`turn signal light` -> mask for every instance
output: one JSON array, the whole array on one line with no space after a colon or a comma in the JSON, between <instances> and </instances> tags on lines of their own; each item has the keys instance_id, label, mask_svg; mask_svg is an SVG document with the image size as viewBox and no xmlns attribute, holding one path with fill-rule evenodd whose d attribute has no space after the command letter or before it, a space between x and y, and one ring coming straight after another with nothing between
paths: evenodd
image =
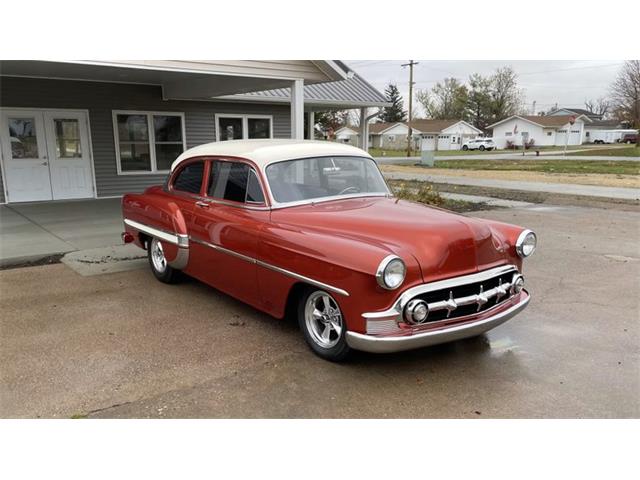
<instances>
[{"instance_id":1,"label":"turn signal light","mask_svg":"<svg viewBox=\"0 0 640 480\"><path fill-rule=\"evenodd\" d=\"M127 232L123 232L121 236L124 244L135 242L134 241L134 237L131 233Z\"/></svg>"}]
</instances>

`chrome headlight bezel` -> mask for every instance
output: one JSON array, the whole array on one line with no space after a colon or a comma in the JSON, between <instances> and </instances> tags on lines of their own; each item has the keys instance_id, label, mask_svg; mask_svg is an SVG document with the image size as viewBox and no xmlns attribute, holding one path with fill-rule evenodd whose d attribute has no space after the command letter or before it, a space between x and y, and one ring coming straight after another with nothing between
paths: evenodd
<instances>
[{"instance_id":1,"label":"chrome headlight bezel","mask_svg":"<svg viewBox=\"0 0 640 480\"><path fill-rule=\"evenodd\" d=\"M394 290L398 288L403 284L406 277L406 265L402 259L395 255L389 255L382 260L379 265L376 272L376 279L379 286L387 290ZM388 269L391 267L396 267L401 264L402 269L401 280L396 284L391 284L387 283L387 279Z\"/></svg>"},{"instance_id":2,"label":"chrome headlight bezel","mask_svg":"<svg viewBox=\"0 0 640 480\"><path fill-rule=\"evenodd\" d=\"M515 245L516 251L518 255L522 258L526 258L532 255L535 251L537 247L537 235L531 230L525 229L519 235ZM525 241L532 237L533 239L533 249L529 253L525 253Z\"/></svg>"}]
</instances>

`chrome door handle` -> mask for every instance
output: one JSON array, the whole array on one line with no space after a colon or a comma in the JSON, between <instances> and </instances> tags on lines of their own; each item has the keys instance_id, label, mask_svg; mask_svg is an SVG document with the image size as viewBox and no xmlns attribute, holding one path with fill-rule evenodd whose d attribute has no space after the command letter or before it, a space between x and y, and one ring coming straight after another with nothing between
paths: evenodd
<instances>
[{"instance_id":1,"label":"chrome door handle","mask_svg":"<svg viewBox=\"0 0 640 480\"><path fill-rule=\"evenodd\" d=\"M194 204L198 207L205 208L209 208L209 204L207 202L199 201L198 201Z\"/></svg>"}]
</instances>

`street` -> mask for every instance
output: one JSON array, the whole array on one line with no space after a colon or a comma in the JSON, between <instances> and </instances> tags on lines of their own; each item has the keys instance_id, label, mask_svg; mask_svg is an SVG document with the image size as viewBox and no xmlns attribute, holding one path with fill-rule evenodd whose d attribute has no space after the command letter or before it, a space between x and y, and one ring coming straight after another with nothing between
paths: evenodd
<instances>
[{"instance_id":1,"label":"street","mask_svg":"<svg viewBox=\"0 0 640 480\"><path fill-rule=\"evenodd\" d=\"M539 237L538 252L526 263L524 272L532 299L530 306L519 316L483 336L426 349L389 355L356 353L346 364L331 364L311 354L294 323L276 320L192 279L173 286L157 282L147 268L83 278L63 264L0 270L0 366L0 417L82 418L297 417L504 418L615 418L640 417L640 247L637 242L640 225L640 213L611 209L539 205L530 207L475 212L471 215L523 225L536 231Z\"/></svg>"}]
</instances>

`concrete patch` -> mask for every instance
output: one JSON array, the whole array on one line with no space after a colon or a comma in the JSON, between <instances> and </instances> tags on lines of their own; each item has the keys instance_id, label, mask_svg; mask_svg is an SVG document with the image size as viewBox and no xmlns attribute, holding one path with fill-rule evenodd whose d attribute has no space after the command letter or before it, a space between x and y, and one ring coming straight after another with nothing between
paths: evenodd
<instances>
[{"instance_id":1,"label":"concrete patch","mask_svg":"<svg viewBox=\"0 0 640 480\"><path fill-rule=\"evenodd\" d=\"M146 267L147 265L147 259L146 252L133 244L96 248L72 252L65 255L61 261L82 276L89 276L128 271Z\"/></svg>"}]
</instances>

